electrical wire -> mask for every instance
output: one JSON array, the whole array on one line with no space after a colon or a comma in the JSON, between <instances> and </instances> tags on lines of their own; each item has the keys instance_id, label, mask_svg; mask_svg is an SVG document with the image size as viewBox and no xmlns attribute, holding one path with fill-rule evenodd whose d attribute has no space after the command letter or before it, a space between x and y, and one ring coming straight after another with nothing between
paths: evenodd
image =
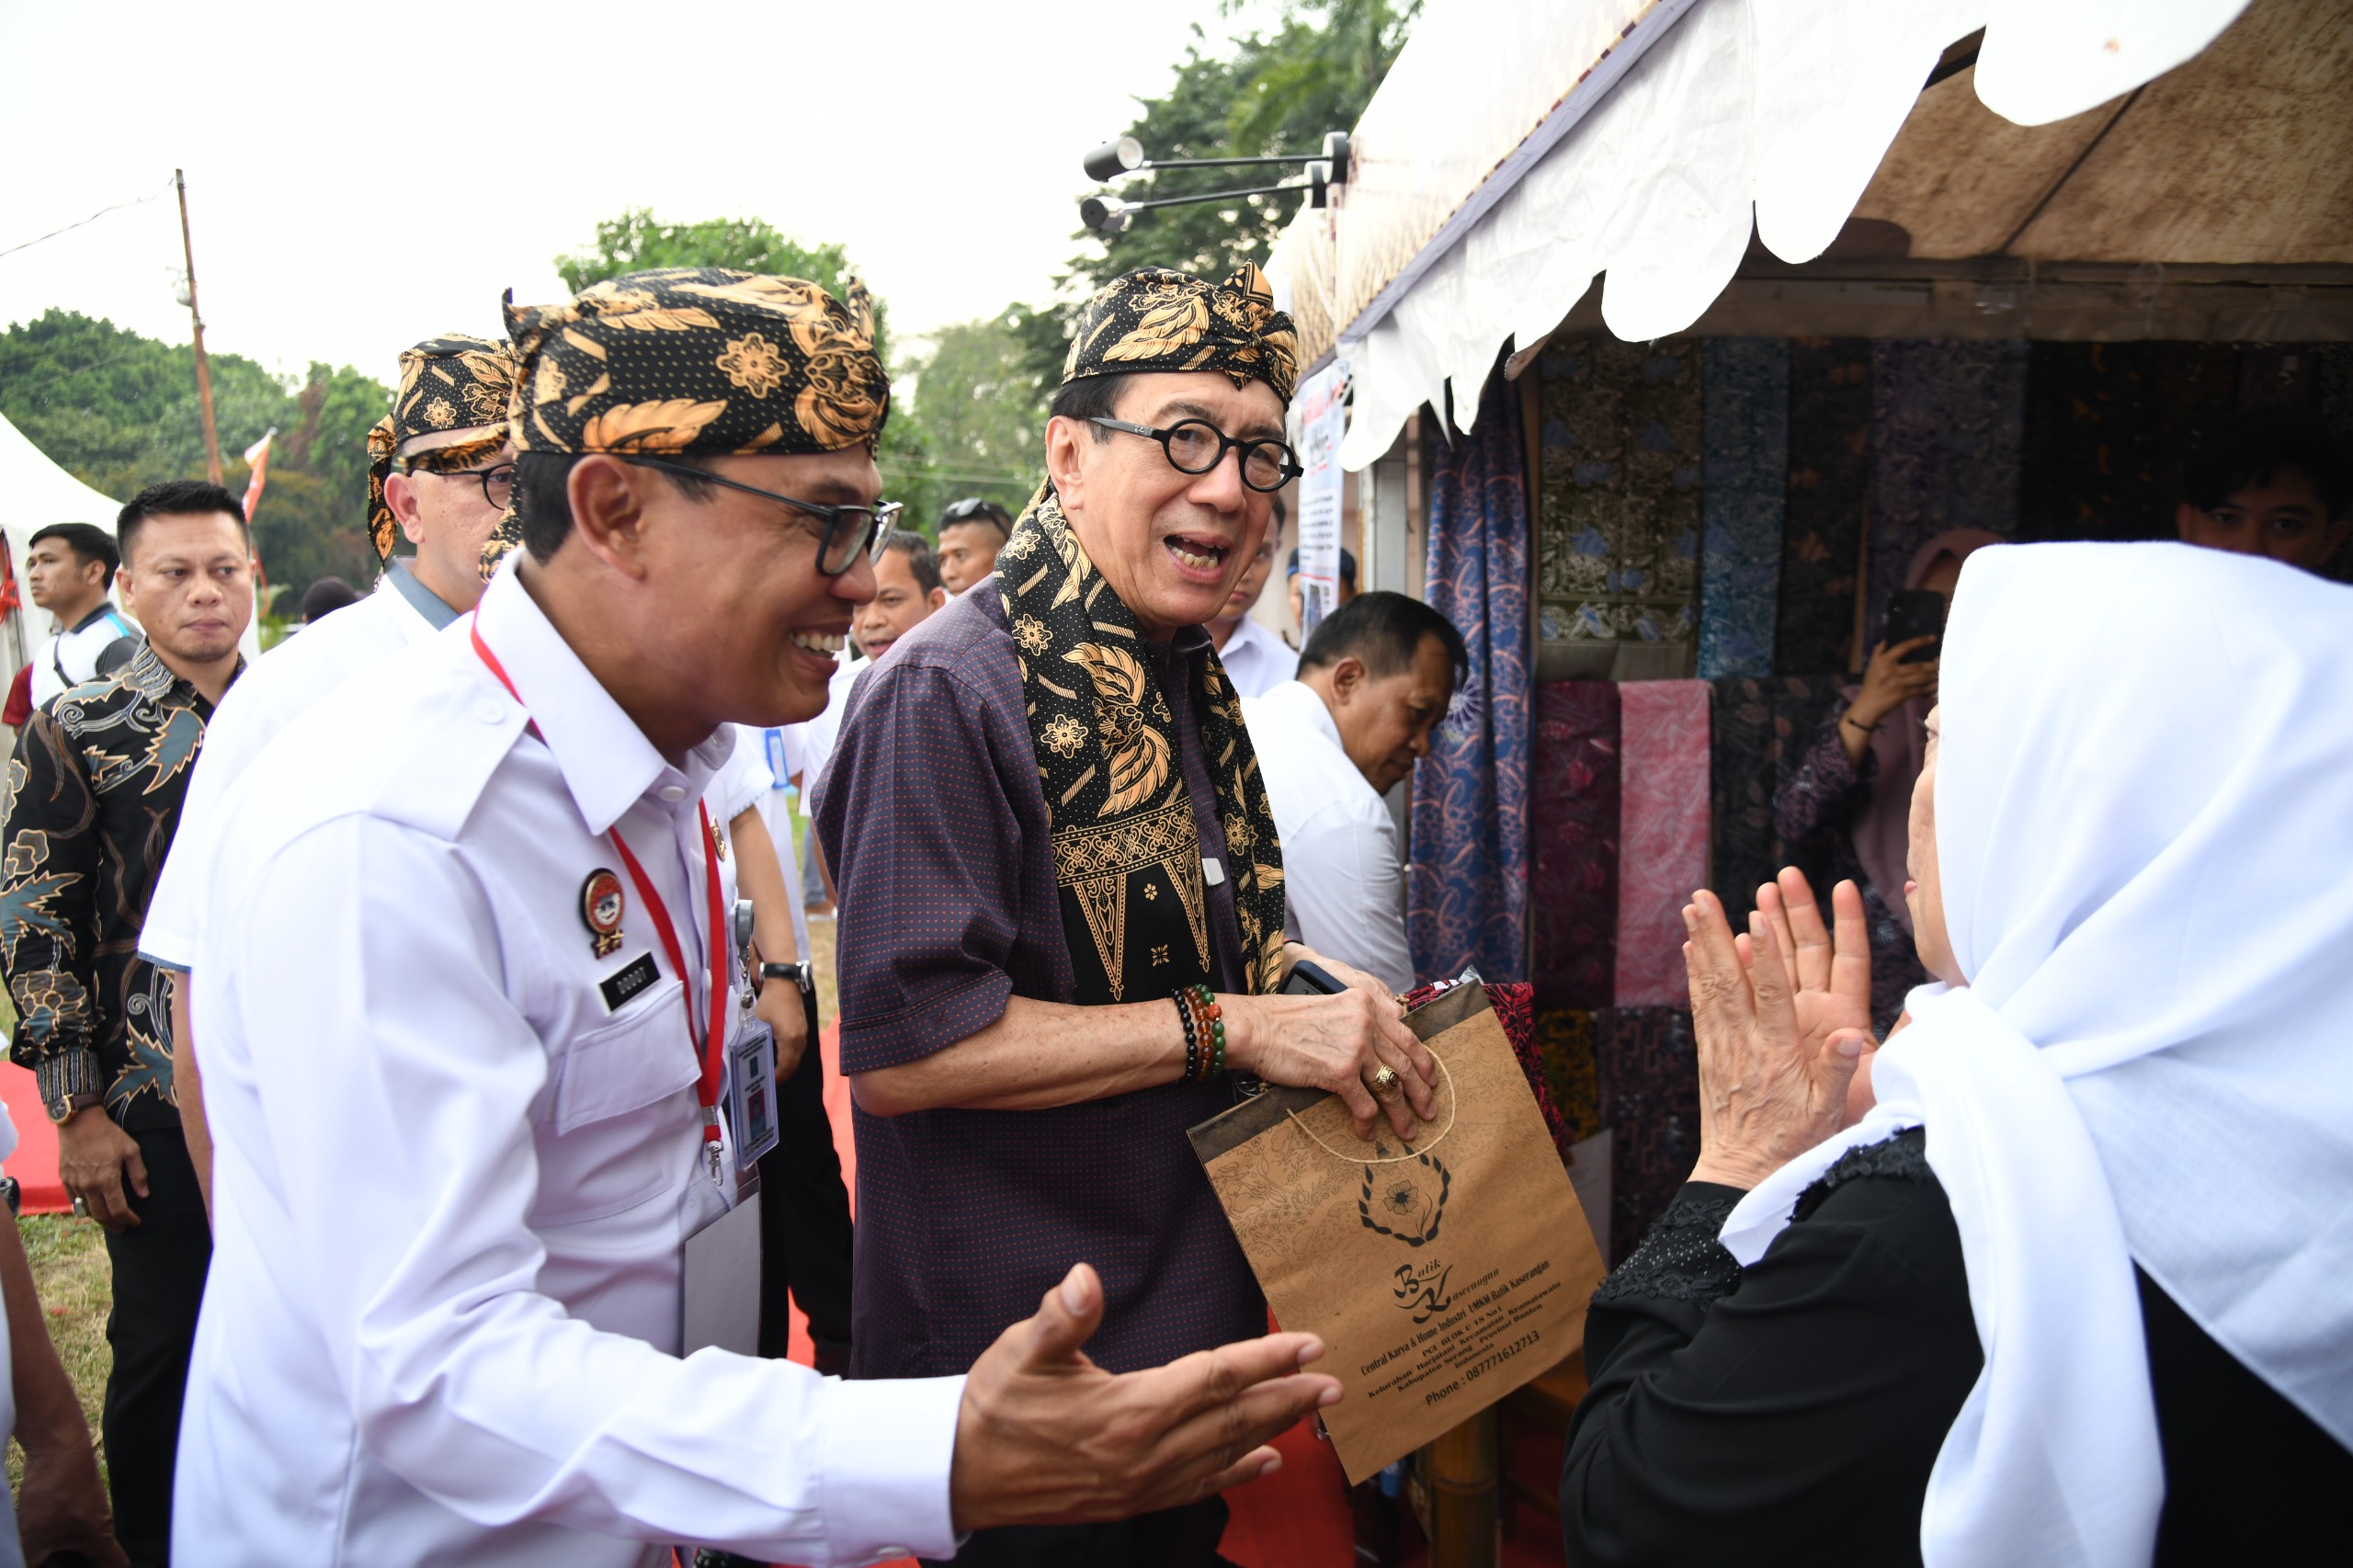
<instances>
[{"instance_id":1,"label":"electrical wire","mask_svg":"<svg viewBox=\"0 0 2353 1568\"><path fill-rule=\"evenodd\" d=\"M85 218L38 237L0 250L1 258L79 228L110 213L146 203L158 199L174 188L174 182L167 181L159 189L135 199L104 208Z\"/></svg>"}]
</instances>

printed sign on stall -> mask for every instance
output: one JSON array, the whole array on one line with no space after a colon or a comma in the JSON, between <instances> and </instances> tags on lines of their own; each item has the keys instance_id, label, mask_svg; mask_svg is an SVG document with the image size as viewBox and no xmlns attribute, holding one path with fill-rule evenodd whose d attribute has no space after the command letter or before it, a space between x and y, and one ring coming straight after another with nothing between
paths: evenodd
<instances>
[{"instance_id":1,"label":"printed sign on stall","mask_svg":"<svg viewBox=\"0 0 2353 1568\"><path fill-rule=\"evenodd\" d=\"M1348 366L1341 359L1300 385L1292 401L1291 420L1303 472L1297 490L1299 581L1301 591L1301 642L1336 605L1339 583L1340 535L1344 474L1337 458L1345 429Z\"/></svg>"}]
</instances>

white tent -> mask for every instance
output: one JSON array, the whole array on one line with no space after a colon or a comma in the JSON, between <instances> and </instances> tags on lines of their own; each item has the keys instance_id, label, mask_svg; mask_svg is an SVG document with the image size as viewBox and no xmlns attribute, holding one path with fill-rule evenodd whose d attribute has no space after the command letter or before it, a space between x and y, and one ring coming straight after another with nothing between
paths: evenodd
<instances>
[{"instance_id":1,"label":"white tent","mask_svg":"<svg viewBox=\"0 0 2353 1568\"><path fill-rule=\"evenodd\" d=\"M52 523L86 522L112 534L120 503L80 481L40 451L4 415L0 415L0 520L15 562L21 563L32 533Z\"/></svg>"},{"instance_id":2,"label":"white tent","mask_svg":"<svg viewBox=\"0 0 2353 1568\"><path fill-rule=\"evenodd\" d=\"M1267 269L1301 326L1302 368L1331 353L1349 360L1355 404L1341 461L1353 471L1381 456L1415 407L1452 398L1456 424L1468 429L1500 347L1536 345L1592 291L1598 309L1576 327L1637 342L1686 332L1948 336L2338 338L2341 323L2172 320L2177 302L2313 301L2343 285L2353 180L2343 177L2344 71L2353 40L2340 0L1433 0L1352 134L1352 170L1327 210L1305 210L1281 237ZM1808 290L1843 304L1943 291L1963 322L1916 312L1899 328L1756 316L1695 323L1763 291L1781 303ZM2137 287L2143 298L2125 315L2048 322L2052 308ZM1890 241L1863 277L1831 245L1841 237Z\"/></svg>"},{"instance_id":3,"label":"white tent","mask_svg":"<svg viewBox=\"0 0 2353 1568\"><path fill-rule=\"evenodd\" d=\"M6 633L8 673L45 650L51 639L49 618L32 607L23 589L23 566L33 533L54 523L83 522L112 534L121 504L77 479L39 449L4 415L0 415L0 533L5 533L8 567L18 585L21 607L9 612Z\"/></svg>"}]
</instances>

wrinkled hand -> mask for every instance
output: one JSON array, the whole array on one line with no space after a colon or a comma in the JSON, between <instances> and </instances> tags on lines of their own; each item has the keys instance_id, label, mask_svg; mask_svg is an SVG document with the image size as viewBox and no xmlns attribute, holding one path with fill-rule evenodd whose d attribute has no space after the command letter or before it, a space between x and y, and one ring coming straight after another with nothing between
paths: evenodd
<instances>
[{"instance_id":1,"label":"wrinkled hand","mask_svg":"<svg viewBox=\"0 0 2353 1568\"><path fill-rule=\"evenodd\" d=\"M62 1551L78 1552L97 1568L127 1568L128 1558L115 1539L107 1497L85 1427L73 1441L28 1447L17 1512L25 1562L38 1565Z\"/></svg>"},{"instance_id":2,"label":"wrinkled hand","mask_svg":"<svg viewBox=\"0 0 2353 1568\"><path fill-rule=\"evenodd\" d=\"M1700 1092L1701 1154L1691 1178L1750 1189L1788 1160L1847 1125L1847 1093L1868 1035L1836 1028L1811 1046L1801 1034L1791 983L1793 958L1785 960L1774 922L1761 911L1752 914L1747 941L1754 962L1745 962L1715 896L1702 889L1682 911L1689 938L1684 948L1690 983Z\"/></svg>"},{"instance_id":3,"label":"wrinkled hand","mask_svg":"<svg viewBox=\"0 0 2353 1568\"><path fill-rule=\"evenodd\" d=\"M1437 1069L1426 1047L1404 1022L1401 1004L1378 982L1364 976L1369 984L1333 994L1220 996L1227 1025L1229 1065L1276 1085L1320 1088L1338 1094L1355 1119L1358 1136L1369 1141L1384 1112L1399 1137L1409 1140L1434 1111ZM1384 1102L1376 1099L1365 1081L1384 1065L1398 1074L1402 1090Z\"/></svg>"},{"instance_id":4,"label":"wrinkled hand","mask_svg":"<svg viewBox=\"0 0 2353 1568\"><path fill-rule=\"evenodd\" d=\"M1817 902L1803 873L1792 866L1781 869L1777 881L1757 888L1756 909L1772 928L1790 994L1793 1014L1802 1047L1815 1054L1836 1031L1859 1030L1869 1040L1870 1022L1870 954L1864 906L1858 885L1850 880L1838 882L1832 892L1834 933L1824 928ZM1756 946L1744 933L1733 939L1745 968L1755 969ZM1876 1049L1877 1041L1870 1039L1867 1049Z\"/></svg>"},{"instance_id":5,"label":"wrinkled hand","mask_svg":"<svg viewBox=\"0 0 2353 1568\"><path fill-rule=\"evenodd\" d=\"M796 984L783 980L768 980L761 985L755 1010L756 1015L769 1025L774 1035L776 1053L776 1078L779 1085L793 1076L809 1044L807 1017L801 994Z\"/></svg>"},{"instance_id":6,"label":"wrinkled hand","mask_svg":"<svg viewBox=\"0 0 2353 1568\"><path fill-rule=\"evenodd\" d=\"M1305 1334L1279 1334L1188 1356L1164 1367L1115 1377L1086 1359L1080 1348L1102 1320L1103 1290L1091 1267L1082 1263L1044 1297L1037 1316L1008 1328L972 1368L960 1407L950 1479L951 1517L959 1531L999 1526L1111 1520L1189 1504L1279 1467L1279 1458L1267 1443L1312 1411L1338 1402L1337 1380L1297 1370L1324 1353L1321 1340Z\"/></svg>"},{"instance_id":7,"label":"wrinkled hand","mask_svg":"<svg viewBox=\"0 0 2353 1568\"><path fill-rule=\"evenodd\" d=\"M1922 636L1891 646L1882 641L1873 648L1859 692L1849 710L1859 724L1873 726L1885 715L1913 697L1935 698L1939 661L1932 660L1911 664L1902 663L1904 656L1936 641L1935 636Z\"/></svg>"},{"instance_id":8,"label":"wrinkled hand","mask_svg":"<svg viewBox=\"0 0 2353 1568\"><path fill-rule=\"evenodd\" d=\"M148 1196L147 1176L136 1141L113 1121L101 1106L80 1109L58 1129L60 1182L71 1196L83 1199L90 1218L112 1233L136 1228L141 1222L125 1196L126 1184L142 1199Z\"/></svg>"}]
</instances>

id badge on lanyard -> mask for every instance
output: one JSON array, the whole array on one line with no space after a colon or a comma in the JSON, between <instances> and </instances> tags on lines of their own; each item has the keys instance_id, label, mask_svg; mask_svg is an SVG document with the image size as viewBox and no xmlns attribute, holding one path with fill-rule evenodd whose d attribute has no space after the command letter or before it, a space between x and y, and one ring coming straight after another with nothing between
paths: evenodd
<instances>
[{"instance_id":1,"label":"id badge on lanyard","mask_svg":"<svg viewBox=\"0 0 2353 1568\"><path fill-rule=\"evenodd\" d=\"M775 1039L771 1026L756 1016L759 966L753 942L754 906L749 899L736 901L733 933L745 980L739 1005L737 1029L728 1048L728 1120L733 1142L738 1175L746 1174L780 1142L776 1094L777 1061Z\"/></svg>"}]
</instances>

